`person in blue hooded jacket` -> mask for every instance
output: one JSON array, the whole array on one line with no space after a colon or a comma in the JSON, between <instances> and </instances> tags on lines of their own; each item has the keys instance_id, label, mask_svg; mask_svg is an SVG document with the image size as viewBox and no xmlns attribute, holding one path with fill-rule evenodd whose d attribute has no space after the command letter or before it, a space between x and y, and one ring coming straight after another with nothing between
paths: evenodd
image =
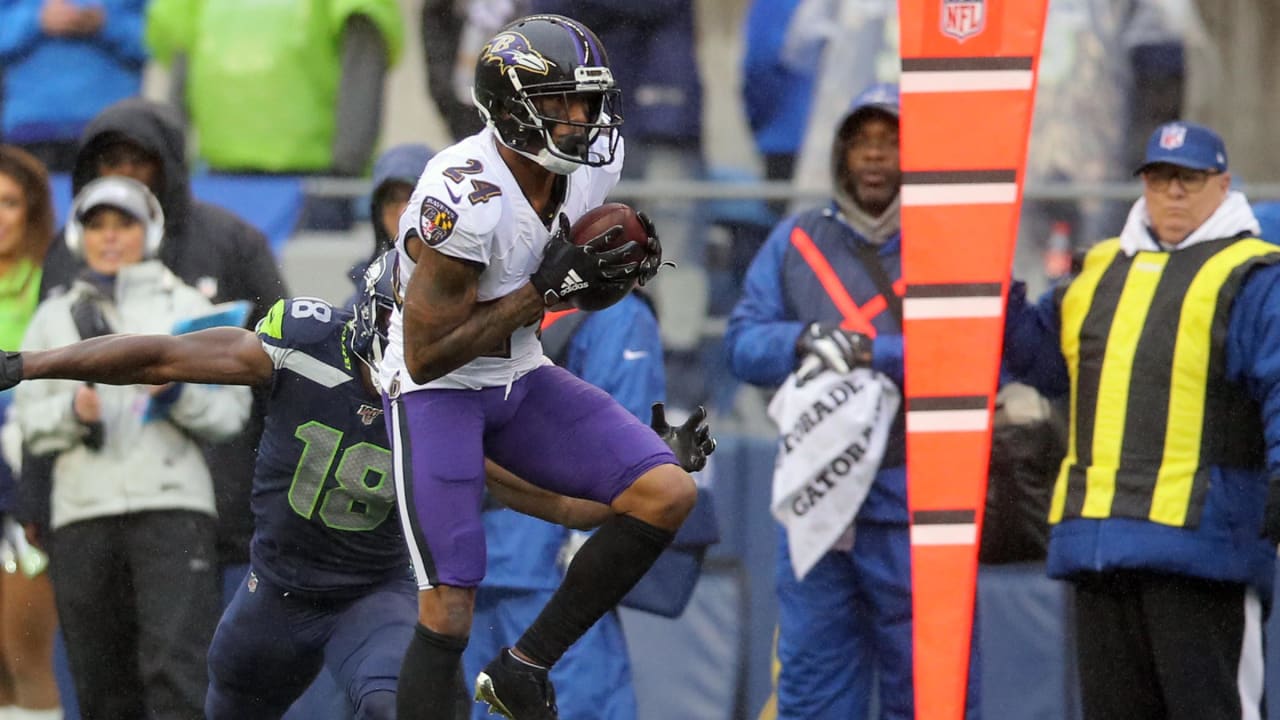
<instances>
[{"instance_id":1,"label":"person in blue hooded jacket","mask_svg":"<svg viewBox=\"0 0 1280 720\"><path fill-rule=\"evenodd\" d=\"M354 264L347 273L355 288L352 298L343 303L343 307L351 308L358 299L365 271L369 265L393 247L399 219L424 168L434 154L432 149L422 144L400 144L385 150L376 160L372 172L370 198L370 221L374 236L374 247L369 257Z\"/></svg>"},{"instance_id":2,"label":"person in blue hooded jacket","mask_svg":"<svg viewBox=\"0 0 1280 720\"><path fill-rule=\"evenodd\" d=\"M898 86L881 83L860 92L837 127L832 152L834 199L827 205L790 216L775 227L748 269L742 297L731 314L725 342L732 370L744 382L776 388L802 367L846 373L855 367L872 367L902 387L900 187ZM912 667L912 608L905 463L905 422L901 408L894 420L883 459L854 524L800 581L792 570L786 533L780 527L776 579L779 602L777 720L845 720L868 717L873 679L878 681L881 718L914 719ZM830 290L848 295L876 336L851 331L834 298L819 277L825 264L841 286ZM970 674L970 713L976 705L976 666Z\"/></svg>"},{"instance_id":3,"label":"person in blue hooded jacket","mask_svg":"<svg viewBox=\"0 0 1280 720\"><path fill-rule=\"evenodd\" d=\"M1098 243L1086 254L1081 272L1029 305L1019 284L1010 292L1004 359L1008 372L1048 394L1070 397L1069 445L1051 498L1047 572L1073 584L1083 711L1087 720L1241 719L1262 717L1263 651L1261 623L1272 592L1280 519L1280 246L1257 239L1260 226L1243 193L1232 191L1225 144L1213 129L1176 120L1155 128L1137 171L1144 187L1118 237Z\"/></svg>"},{"instance_id":4,"label":"person in blue hooded jacket","mask_svg":"<svg viewBox=\"0 0 1280 720\"><path fill-rule=\"evenodd\" d=\"M142 39L146 0L14 0L0 4L0 68L5 68L0 88L0 136L36 156L53 172L70 172L74 166L81 133L93 118L112 103L141 93L143 68L148 56Z\"/></svg>"}]
</instances>

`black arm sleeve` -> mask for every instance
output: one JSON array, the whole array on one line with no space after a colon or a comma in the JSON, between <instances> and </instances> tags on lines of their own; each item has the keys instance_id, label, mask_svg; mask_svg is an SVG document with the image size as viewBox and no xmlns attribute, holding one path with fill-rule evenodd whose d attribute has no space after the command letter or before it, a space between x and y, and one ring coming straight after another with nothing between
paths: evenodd
<instances>
[{"instance_id":1,"label":"black arm sleeve","mask_svg":"<svg viewBox=\"0 0 1280 720\"><path fill-rule=\"evenodd\" d=\"M187 53L179 53L174 55L169 68L169 95L170 103L181 115L184 131L189 131L190 120L189 113L189 105L186 95L188 84L188 75L189 65Z\"/></svg>"},{"instance_id":2,"label":"black arm sleeve","mask_svg":"<svg viewBox=\"0 0 1280 720\"><path fill-rule=\"evenodd\" d=\"M372 156L380 128L384 89L384 80L388 67L388 53L384 38L371 20L364 15L352 15L347 21L343 31L341 74L336 112L335 134L333 144L333 170L337 175L356 176L363 173Z\"/></svg>"},{"instance_id":3,"label":"black arm sleeve","mask_svg":"<svg viewBox=\"0 0 1280 720\"><path fill-rule=\"evenodd\" d=\"M462 20L454 10L454 2L450 0L425 0L421 17L421 31L422 45L426 62L426 77L428 94L448 127L453 138L457 140L475 133L483 127L478 111L472 104L459 101L453 91L453 73L457 58L458 41L463 29Z\"/></svg>"}]
</instances>

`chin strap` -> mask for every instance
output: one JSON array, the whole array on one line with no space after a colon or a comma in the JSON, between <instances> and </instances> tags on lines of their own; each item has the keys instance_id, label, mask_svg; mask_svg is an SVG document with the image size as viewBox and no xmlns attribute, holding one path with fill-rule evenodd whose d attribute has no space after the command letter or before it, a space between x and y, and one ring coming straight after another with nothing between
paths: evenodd
<instances>
[{"instance_id":1,"label":"chin strap","mask_svg":"<svg viewBox=\"0 0 1280 720\"><path fill-rule=\"evenodd\" d=\"M506 145L517 153L533 161L545 169L559 175L568 175L580 168L586 164L570 160L553 154L544 148L535 154Z\"/></svg>"}]
</instances>

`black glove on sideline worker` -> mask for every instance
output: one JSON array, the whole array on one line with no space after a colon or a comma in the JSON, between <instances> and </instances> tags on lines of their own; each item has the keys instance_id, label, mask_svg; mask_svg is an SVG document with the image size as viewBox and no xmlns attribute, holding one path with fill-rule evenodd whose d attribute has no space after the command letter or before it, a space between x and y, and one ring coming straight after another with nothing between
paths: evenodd
<instances>
[{"instance_id":1,"label":"black glove on sideline worker","mask_svg":"<svg viewBox=\"0 0 1280 720\"><path fill-rule=\"evenodd\" d=\"M796 353L801 362L801 383L810 380L827 369L843 376L858 367L866 367L871 364L873 339L864 334L843 329L838 326L823 326L815 323L808 326L796 342Z\"/></svg>"}]
</instances>

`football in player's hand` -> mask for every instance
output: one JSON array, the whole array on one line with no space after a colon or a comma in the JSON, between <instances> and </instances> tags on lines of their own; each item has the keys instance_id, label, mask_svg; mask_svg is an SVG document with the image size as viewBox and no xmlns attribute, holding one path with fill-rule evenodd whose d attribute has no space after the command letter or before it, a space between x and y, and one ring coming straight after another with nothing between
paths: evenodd
<instances>
[{"instance_id":1,"label":"football in player's hand","mask_svg":"<svg viewBox=\"0 0 1280 720\"><path fill-rule=\"evenodd\" d=\"M572 224L569 237L574 244L583 245L591 241L615 226L621 226L622 232L597 248L598 251L617 248L629 242L635 242L634 248L622 261L639 263L645 258L648 241L648 235L636 212L624 203L608 203L589 211ZM600 310L615 304L635 287L635 279L594 286L570 296L569 302L580 310L591 311Z\"/></svg>"}]
</instances>

